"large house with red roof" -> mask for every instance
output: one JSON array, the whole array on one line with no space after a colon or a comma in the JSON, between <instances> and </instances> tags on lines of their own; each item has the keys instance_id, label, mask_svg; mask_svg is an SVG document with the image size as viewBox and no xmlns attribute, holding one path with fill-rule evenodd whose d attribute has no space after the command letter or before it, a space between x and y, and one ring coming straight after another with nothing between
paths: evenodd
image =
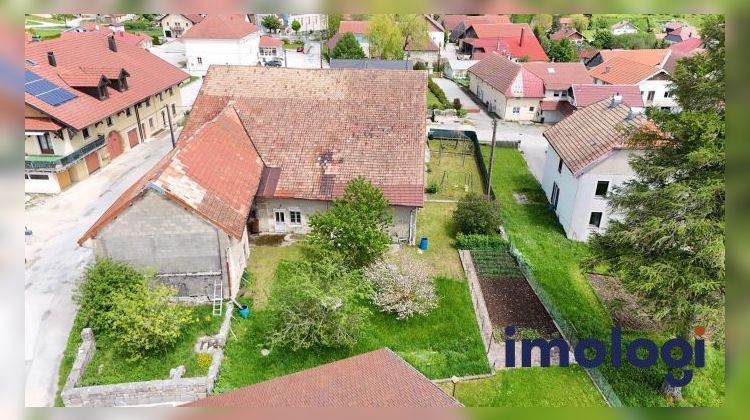
<instances>
[{"instance_id":1,"label":"large house with red roof","mask_svg":"<svg viewBox=\"0 0 750 420\"><path fill-rule=\"evenodd\" d=\"M505 24L472 24L458 40L457 54L468 59L481 59L490 53L495 52L505 56L514 61L549 61L541 45L528 24L518 24L509 23Z\"/></svg>"},{"instance_id":2,"label":"large house with red roof","mask_svg":"<svg viewBox=\"0 0 750 420\"><path fill-rule=\"evenodd\" d=\"M381 189L391 205L394 223L389 233L394 242L414 243L416 232L416 210L424 205L424 152L426 133L425 115L426 72L409 70L335 69L327 70L215 65L210 68L175 148L152 169L125 192L78 241L81 245L91 240L96 255L156 269L158 280L177 287L180 297L206 301L235 296L248 254L248 232L307 233L309 216L327 209L331 201L342 194L349 180L362 176Z\"/></svg>"},{"instance_id":3,"label":"large house with red roof","mask_svg":"<svg viewBox=\"0 0 750 420\"><path fill-rule=\"evenodd\" d=\"M338 43L343 35L348 32L352 33L364 51L366 57L369 57L369 42L366 36L369 31L370 21L360 21L342 20L339 25L338 31L327 42L328 51L332 51Z\"/></svg>"},{"instance_id":4,"label":"large house with red roof","mask_svg":"<svg viewBox=\"0 0 750 420\"><path fill-rule=\"evenodd\" d=\"M259 27L254 24L246 14L216 15L210 14L184 34L181 39L185 46L185 52L188 73L193 76L204 76L211 64L224 65L256 65L261 61L260 50L260 44L261 32Z\"/></svg>"},{"instance_id":5,"label":"large house with red roof","mask_svg":"<svg viewBox=\"0 0 750 420\"><path fill-rule=\"evenodd\" d=\"M572 84L591 83L591 79L583 63L559 63L531 62L517 63L498 53L491 53L468 69L469 88L488 108L502 119L512 121L528 121L555 122L574 110L569 103L568 92Z\"/></svg>"},{"instance_id":6,"label":"large house with red roof","mask_svg":"<svg viewBox=\"0 0 750 420\"><path fill-rule=\"evenodd\" d=\"M189 78L188 74L138 46L121 41L120 36L97 32L69 33L60 38L27 44L25 50L25 190L32 193L56 193L76 182L84 179L122 154L160 132L169 129L169 118L176 122L183 114L179 83Z\"/></svg>"},{"instance_id":7,"label":"large house with red roof","mask_svg":"<svg viewBox=\"0 0 750 420\"><path fill-rule=\"evenodd\" d=\"M204 14L165 14L158 20L161 26L165 37L171 39L180 38L184 33L195 25L203 20L205 16Z\"/></svg>"}]
</instances>

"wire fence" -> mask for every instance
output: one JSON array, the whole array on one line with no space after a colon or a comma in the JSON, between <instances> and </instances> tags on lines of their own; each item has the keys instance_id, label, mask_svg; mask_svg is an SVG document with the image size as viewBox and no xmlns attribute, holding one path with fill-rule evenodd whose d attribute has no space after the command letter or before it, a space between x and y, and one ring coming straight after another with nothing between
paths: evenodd
<instances>
[{"instance_id":1,"label":"wire fence","mask_svg":"<svg viewBox=\"0 0 750 420\"><path fill-rule=\"evenodd\" d=\"M526 261L521 253L511 242L509 246L509 251L523 276L527 281L552 318L558 329L566 340L573 348L579 341L578 335L574 325L568 322L558 309L550 297L534 276L527 261ZM594 385L609 405L613 407L622 407L622 403L617 395L607 380L598 368L584 368Z\"/></svg>"}]
</instances>

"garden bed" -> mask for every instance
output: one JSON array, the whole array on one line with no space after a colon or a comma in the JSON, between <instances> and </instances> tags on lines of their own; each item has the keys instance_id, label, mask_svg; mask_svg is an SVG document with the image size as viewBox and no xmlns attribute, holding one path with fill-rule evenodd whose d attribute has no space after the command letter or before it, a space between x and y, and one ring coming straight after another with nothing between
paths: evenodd
<instances>
[{"instance_id":1,"label":"garden bed","mask_svg":"<svg viewBox=\"0 0 750 420\"><path fill-rule=\"evenodd\" d=\"M623 286L617 279L612 277L589 273L587 277L597 294L608 309L610 313L614 324L627 330L650 331L656 331L660 329L660 325L649 317L636 296L626 290Z\"/></svg>"}]
</instances>

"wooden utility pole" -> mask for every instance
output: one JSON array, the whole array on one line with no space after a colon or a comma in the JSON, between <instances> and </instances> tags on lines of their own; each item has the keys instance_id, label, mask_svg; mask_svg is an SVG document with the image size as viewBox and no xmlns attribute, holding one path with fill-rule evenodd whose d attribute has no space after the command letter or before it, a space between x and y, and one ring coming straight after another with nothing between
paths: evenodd
<instances>
[{"instance_id":1,"label":"wooden utility pole","mask_svg":"<svg viewBox=\"0 0 750 420\"><path fill-rule=\"evenodd\" d=\"M166 104L164 108L165 108L167 115L169 127L173 149L176 147L176 143L172 124L171 115L170 111L167 105Z\"/></svg>"},{"instance_id":2,"label":"wooden utility pole","mask_svg":"<svg viewBox=\"0 0 750 420\"><path fill-rule=\"evenodd\" d=\"M488 198L490 198L491 184L492 176L494 161L495 148L496 140L496 133L497 121L493 116L492 124L493 128L493 132L491 146L490 158L488 174L487 187L486 194Z\"/></svg>"}]
</instances>

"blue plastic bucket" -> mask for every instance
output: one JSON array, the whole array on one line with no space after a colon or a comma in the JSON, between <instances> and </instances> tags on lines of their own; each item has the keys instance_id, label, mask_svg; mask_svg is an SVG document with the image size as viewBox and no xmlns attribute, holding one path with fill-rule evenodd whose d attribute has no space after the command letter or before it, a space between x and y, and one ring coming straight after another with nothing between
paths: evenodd
<instances>
[{"instance_id":1,"label":"blue plastic bucket","mask_svg":"<svg viewBox=\"0 0 750 420\"><path fill-rule=\"evenodd\" d=\"M239 315L244 318L248 318L249 314L249 310L248 306L243 304L244 305L240 305L239 310Z\"/></svg>"},{"instance_id":2,"label":"blue plastic bucket","mask_svg":"<svg viewBox=\"0 0 750 420\"><path fill-rule=\"evenodd\" d=\"M428 240L426 237L422 237L420 241L419 247L422 251L426 251L428 247Z\"/></svg>"}]
</instances>

